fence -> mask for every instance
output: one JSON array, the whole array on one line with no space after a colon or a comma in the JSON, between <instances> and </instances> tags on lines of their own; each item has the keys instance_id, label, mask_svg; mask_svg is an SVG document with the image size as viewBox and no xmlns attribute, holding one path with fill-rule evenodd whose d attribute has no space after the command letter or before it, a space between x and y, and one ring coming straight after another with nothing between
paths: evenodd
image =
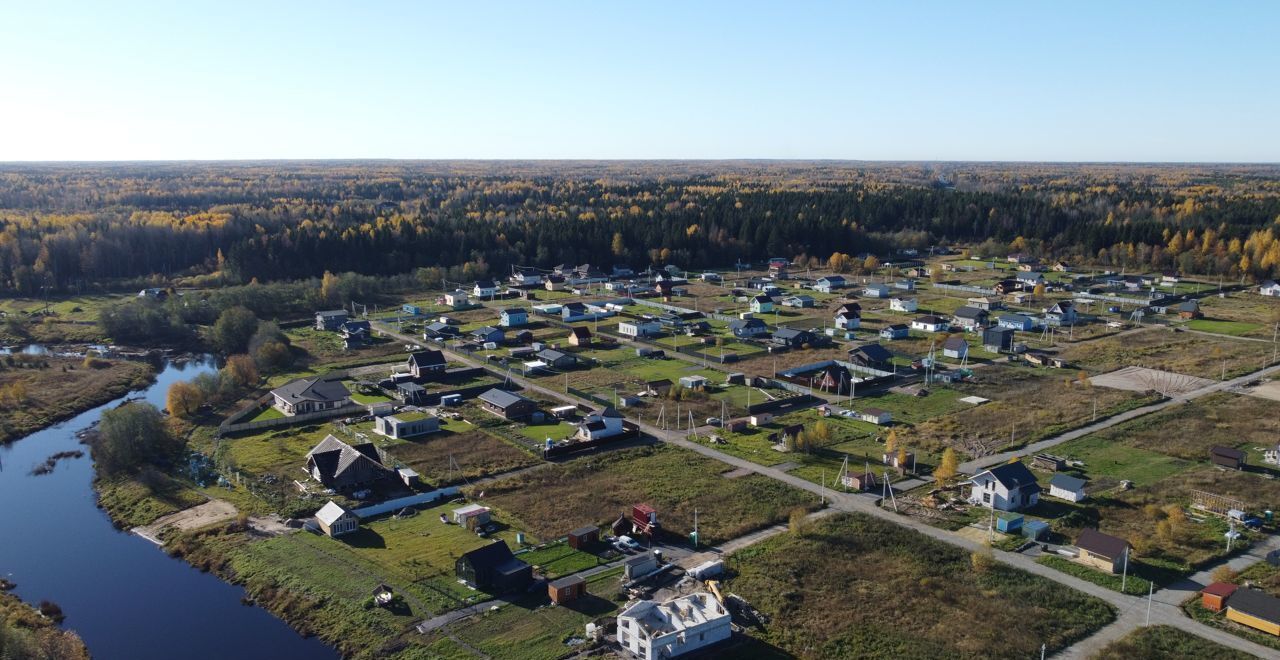
<instances>
[{"instance_id":1,"label":"fence","mask_svg":"<svg viewBox=\"0 0 1280 660\"><path fill-rule=\"evenodd\" d=\"M223 423L218 430L219 436L243 432L305 424L309 422L326 420L358 414L365 414L369 411L366 406L358 404L350 404L339 408L257 421L240 423ZM251 410L259 411L260 407L256 407Z\"/></svg>"},{"instance_id":2,"label":"fence","mask_svg":"<svg viewBox=\"0 0 1280 660\"><path fill-rule=\"evenodd\" d=\"M624 432L617 435L591 440L571 442L563 445L554 445L550 448L543 449L543 459L550 459L574 453L591 450L599 447L627 440L635 439L640 437L639 427L629 422L624 422Z\"/></svg>"},{"instance_id":3,"label":"fence","mask_svg":"<svg viewBox=\"0 0 1280 660\"><path fill-rule=\"evenodd\" d=\"M931 286L936 289L960 291L970 293L975 293L985 295L997 295L995 289L970 285L946 284L940 283L936 283Z\"/></svg>"},{"instance_id":4,"label":"fence","mask_svg":"<svg viewBox=\"0 0 1280 660\"><path fill-rule=\"evenodd\" d=\"M612 401L600 397L591 393L571 387L568 388L568 393L575 396L593 401L604 406L610 406L614 405Z\"/></svg>"},{"instance_id":5,"label":"fence","mask_svg":"<svg viewBox=\"0 0 1280 660\"><path fill-rule=\"evenodd\" d=\"M352 510L359 518L367 518L395 511L402 508L437 502L442 499L458 495L460 491L457 486L451 486L429 492L385 501L381 503Z\"/></svg>"},{"instance_id":6,"label":"fence","mask_svg":"<svg viewBox=\"0 0 1280 660\"><path fill-rule=\"evenodd\" d=\"M807 388L798 388L806 391L797 396L754 404L747 408L748 414L769 413L779 413L827 402L822 399L807 393ZM795 391L789 383L774 381L788 391Z\"/></svg>"}]
</instances>

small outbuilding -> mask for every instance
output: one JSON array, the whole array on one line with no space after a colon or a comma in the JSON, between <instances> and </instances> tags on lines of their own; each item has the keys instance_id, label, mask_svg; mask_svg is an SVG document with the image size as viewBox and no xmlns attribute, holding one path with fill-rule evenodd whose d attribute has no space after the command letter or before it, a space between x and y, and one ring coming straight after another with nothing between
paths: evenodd
<instances>
[{"instance_id":1,"label":"small outbuilding","mask_svg":"<svg viewBox=\"0 0 1280 660\"><path fill-rule=\"evenodd\" d=\"M593 525L578 528L569 532L567 541L570 548L581 550L590 547L599 542L599 528Z\"/></svg>"},{"instance_id":2,"label":"small outbuilding","mask_svg":"<svg viewBox=\"0 0 1280 660\"><path fill-rule=\"evenodd\" d=\"M1087 481L1064 473L1057 473L1050 481L1049 495L1061 499L1072 502L1082 502L1086 497L1085 488Z\"/></svg>"},{"instance_id":3,"label":"small outbuilding","mask_svg":"<svg viewBox=\"0 0 1280 660\"><path fill-rule=\"evenodd\" d=\"M1078 562L1112 573L1119 573L1127 560L1128 552L1130 545L1126 540L1100 532L1090 528L1082 530L1076 541L1076 545L1079 550Z\"/></svg>"},{"instance_id":4,"label":"small outbuilding","mask_svg":"<svg viewBox=\"0 0 1280 660\"><path fill-rule=\"evenodd\" d=\"M1248 588L1238 588L1226 601L1226 618L1237 623L1274 635L1280 636L1280 599L1259 590Z\"/></svg>"},{"instance_id":5,"label":"small outbuilding","mask_svg":"<svg viewBox=\"0 0 1280 660\"><path fill-rule=\"evenodd\" d=\"M491 522L491 510L487 507L477 504L471 504L455 509L451 512L453 521L456 524L463 525L469 529L473 528L477 525L483 525Z\"/></svg>"},{"instance_id":6,"label":"small outbuilding","mask_svg":"<svg viewBox=\"0 0 1280 660\"><path fill-rule=\"evenodd\" d=\"M1237 585L1221 582L1215 582L1204 588L1201 592L1202 599L1201 602L1203 607L1208 610L1214 612L1222 611L1226 606L1227 601L1231 596L1238 589Z\"/></svg>"},{"instance_id":7,"label":"small outbuilding","mask_svg":"<svg viewBox=\"0 0 1280 660\"><path fill-rule=\"evenodd\" d=\"M358 515L342 506L331 500L315 514L315 519L318 526L327 536L334 537L357 531L359 527L359 519Z\"/></svg>"},{"instance_id":8,"label":"small outbuilding","mask_svg":"<svg viewBox=\"0 0 1280 660\"><path fill-rule=\"evenodd\" d=\"M1247 456L1243 451L1233 448L1222 446L1213 446L1210 450L1210 459L1213 464L1222 467L1239 470L1243 468L1247 461Z\"/></svg>"},{"instance_id":9,"label":"small outbuilding","mask_svg":"<svg viewBox=\"0 0 1280 660\"><path fill-rule=\"evenodd\" d=\"M552 602L558 605L564 605L586 595L586 580L579 575L571 575L548 583L548 595Z\"/></svg>"}]
</instances>

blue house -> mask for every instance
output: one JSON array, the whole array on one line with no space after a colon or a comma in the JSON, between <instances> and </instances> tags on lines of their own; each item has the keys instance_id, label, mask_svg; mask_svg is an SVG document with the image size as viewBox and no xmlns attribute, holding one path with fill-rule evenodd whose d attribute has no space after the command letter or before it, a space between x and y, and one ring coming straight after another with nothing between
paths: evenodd
<instances>
[{"instance_id":1,"label":"blue house","mask_svg":"<svg viewBox=\"0 0 1280 660\"><path fill-rule=\"evenodd\" d=\"M768 333L768 327L763 320L752 318L750 319L730 321L728 327L736 338L749 338Z\"/></svg>"},{"instance_id":2,"label":"blue house","mask_svg":"<svg viewBox=\"0 0 1280 660\"><path fill-rule=\"evenodd\" d=\"M844 277L836 275L825 277L818 279L813 288L822 293L831 293L835 290L843 288L848 284Z\"/></svg>"},{"instance_id":3,"label":"blue house","mask_svg":"<svg viewBox=\"0 0 1280 660\"><path fill-rule=\"evenodd\" d=\"M402 306L402 313L413 316L418 316L422 315L422 309L417 305L407 303Z\"/></svg>"},{"instance_id":4,"label":"blue house","mask_svg":"<svg viewBox=\"0 0 1280 660\"><path fill-rule=\"evenodd\" d=\"M507 308L500 311L500 325L504 327L518 327L526 325L528 321L527 310L520 308Z\"/></svg>"},{"instance_id":5,"label":"blue house","mask_svg":"<svg viewBox=\"0 0 1280 660\"><path fill-rule=\"evenodd\" d=\"M471 336L478 341L482 343L492 342L499 343L503 341L505 336L504 332L497 328L488 326L471 331Z\"/></svg>"},{"instance_id":6,"label":"blue house","mask_svg":"<svg viewBox=\"0 0 1280 660\"><path fill-rule=\"evenodd\" d=\"M1003 314L998 317L998 327L1021 331L1032 331L1035 327L1035 321L1031 318L1027 316L1019 314Z\"/></svg>"}]
</instances>

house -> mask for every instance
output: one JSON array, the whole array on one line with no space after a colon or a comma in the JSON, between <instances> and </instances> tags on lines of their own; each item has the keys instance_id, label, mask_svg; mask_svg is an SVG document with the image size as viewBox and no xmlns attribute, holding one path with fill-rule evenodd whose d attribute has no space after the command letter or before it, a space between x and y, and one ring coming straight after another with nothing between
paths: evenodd
<instances>
[{"instance_id":1,"label":"house","mask_svg":"<svg viewBox=\"0 0 1280 660\"><path fill-rule=\"evenodd\" d=\"M576 600L586 594L586 580L579 575L572 575L548 583L548 595L553 604L563 605Z\"/></svg>"},{"instance_id":2,"label":"house","mask_svg":"<svg viewBox=\"0 0 1280 660\"><path fill-rule=\"evenodd\" d=\"M1005 511L1017 511L1034 506L1038 502L1041 489L1031 471L1022 462L1013 462L1004 464L979 473L967 481L973 486L968 501L972 504Z\"/></svg>"},{"instance_id":3,"label":"house","mask_svg":"<svg viewBox=\"0 0 1280 660\"><path fill-rule=\"evenodd\" d=\"M138 298L149 299L159 301L165 300L168 296L168 291L163 288L153 288L141 289L137 295Z\"/></svg>"},{"instance_id":4,"label":"house","mask_svg":"<svg viewBox=\"0 0 1280 660\"><path fill-rule=\"evenodd\" d=\"M963 360L967 359L969 348L969 344L963 337L957 336L951 336L943 344L943 353L944 357Z\"/></svg>"},{"instance_id":5,"label":"house","mask_svg":"<svg viewBox=\"0 0 1280 660\"><path fill-rule=\"evenodd\" d=\"M451 516L453 523L464 527L468 529L474 529L476 526L485 525L491 522L492 517L490 508L477 504L470 504L451 510Z\"/></svg>"},{"instance_id":6,"label":"house","mask_svg":"<svg viewBox=\"0 0 1280 660\"><path fill-rule=\"evenodd\" d=\"M483 408L488 411L509 420L513 420L527 418L535 412L537 407L535 402L518 394L504 390L493 388L481 394L479 398Z\"/></svg>"},{"instance_id":7,"label":"house","mask_svg":"<svg viewBox=\"0 0 1280 660\"><path fill-rule=\"evenodd\" d=\"M1049 495L1056 498L1072 502L1080 502L1086 498L1085 488L1086 482L1085 480L1062 473L1056 473L1050 481Z\"/></svg>"},{"instance_id":8,"label":"house","mask_svg":"<svg viewBox=\"0 0 1280 660\"><path fill-rule=\"evenodd\" d=\"M618 328L619 334L625 337L637 338L638 337L643 338L661 333L661 325L657 320L651 319L645 319L643 320L635 320L623 321L619 323Z\"/></svg>"},{"instance_id":9,"label":"house","mask_svg":"<svg viewBox=\"0 0 1280 660\"><path fill-rule=\"evenodd\" d=\"M414 411L403 411L394 415L383 415L375 418L375 432L393 439L402 439L415 437L435 432L440 430L439 420L434 416L424 412Z\"/></svg>"},{"instance_id":10,"label":"house","mask_svg":"<svg viewBox=\"0 0 1280 660\"><path fill-rule=\"evenodd\" d=\"M839 311L834 319L834 326L839 329L851 330L858 329L861 323L860 312L856 311L851 312L847 311Z\"/></svg>"},{"instance_id":11,"label":"house","mask_svg":"<svg viewBox=\"0 0 1280 660\"><path fill-rule=\"evenodd\" d=\"M423 315L423 310L421 306L409 303L404 303L401 308L402 313L410 316L417 317Z\"/></svg>"},{"instance_id":12,"label":"house","mask_svg":"<svg viewBox=\"0 0 1280 660\"><path fill-rule=\"evenodd\" d=\"M493 280L479 280L475 282L472 291L472 296L479 298L492 298L498 293L498 286Z\"/></svg>"},{"instance_id":13,"label":"house","mask_svg":"<svg viewBox=\"0 0 1280 660\"><path fill-rule=\"evenodd\" d=\"M645 383L645 387L644 394L648 396L656 396L661 397L667 395L674 384L668 379L659 379L657 380L649 381Z\"/></svg>"},{"instance_id":14,"label":"house","mask_svg":"<svg viewBox=\"0 0 1280 660\"><path fill-rule=\"evenodd\" d=\"M416 379L421 379L441 374L446 371L447 363L443 353L433 348L411 353L406 362L408 372Z\"/></svg>"},{"instance_id":15,"label":"house","mask_svg":"<svg viewBox=\"0 0 1280 660\"><path fill-rule=\"evenodd\" d=\"M888 286L883 284L869 284L862 289L862 294L864 297L881 299L889 297L890 290Z\"/></svg>"},{"instance_id":16,"label":"house","mask_svg":"<svg viewBox=\"0 0 1280 660\"><path fill-rule=\"evenodd\" d=\"M584 440L596 440L619 435L625 432L623 415L610 405L587 416L577 432L577 438Z\"/></svg>"},{"instance_id":17,"label":"house","mask_svg":"<svg viewBox=\"0 0 1280 660\"><path fill-rule=\"evenodd\" d=\"M531 268L520 268L509 277L509 281L516 286L526 287L538 285L542 283L542 274L535 269Z\"/></svg>"},{"instance_id":18,"label":"house","mask_svg":"<svg viewBox=\"0 0 1280 660\"><path fill-rule=\"evenodd\" d=\"M449 306L456 310L468 307L472 304L469 299L469 295L465 290L457 289L444 295L444 304Z\"/></svg>"},{"instance_id":19,"label":"house","mask_svg":"<svg viewBox=\"0 0 1280 660\"><path fill-rule=\"evenodd\" d=\"M989 311L999 308L1003 306L1001 302L987 297L972 297L967 299L966 304L969 306Z\"/></svg>"},{"instance_id":20,"label":"house","mask_svg":"<svg viewBox=\"0 0 1280 660\"><path fill-rule=\"evenodd\" d=\"M1015 253L1007 256L1007 263L1020 264L1033 263L1037 261L1037 260L1034 256L1023 253Z\"/></svg>"},{"instance_id":21,"label":"house","mask_svg":"<svg viewBox=\"0 0 1280 660\"><path fill-rule=\"evenodd\" d=\"M932 333L945 331L950 328L950 322L940 317L932 315L927 315L914 319L911 323L911 329Z\"/></svg>"},{"instance_id":22,"label":"house","mask_svg":"<svg viewBox=\"0 0 1280 660\"><path fill-rule=\"evenodd\" d=\"M1212 612L1219 612L1225 609L1227 601L1235 592L1238 588L1237 585L1221 582L1215 582L1204 588L1201 592L1202 599L1201 603L1204 608Z\"/></svg>"},{"instance_id":23,"label":"house","mask_svg":"<svg viewBox=\"0 0 1280 660\"><path fill-rule=\"evenodd\" d=\"M1213 446L1210 450L1210 459L1212 464L1222 467L1239 470L1243 468L1247 461L1247 456L1243 451L1233 448L1222 446Z\"/></svg>"},{"instance_id":24,"label":"house","mask_svg":"<svg viewBox=\"0 0 1280 660\"><path fill-rule=\"evenodd\" d=\"M893 324L883 327L879 334L881 338L890 340L908 338L910 329L907 324Z\"/></svg>"},{"instance_id":25,"label":"house","mask_svg":"<svg viewBox=\"0 0 1280 660\"><path fill-rule=\"evenodd\" d=\"M536 358L552 368L561 369L568 369L574 367L577 363L577 359L574 355L554 349L546 348L534 354Z\"/></svg>"},{"instance_id":26,"label":"house","mask_svg":"<svg viewBox=\"0 0 1280 660\"><path fill-rule=\"evenodd\" d=\"M1100 532L1090 528L1084 528L1077 538L1075 544L1079 551L1077 561L1083 564L1112 573L1119 573L1124 570L1124 566L1127 562L1130 545L1126 540Z\"/></svg>"},{"instance_id":27,"label":"house","mask_svg":"<svg viewBox=\"0 0 1280 660\"><path fill-rule=\"evenodd\" d=\"M734 336L740 338L753 338L768 333L768 327L764 321L755 318L734 320L728 323L728 327Z\"/></svg>"},{"instance_id":28,"label":"house","mask_svg":"<svg viewBox=\"0 0 1280 660\"><path fill-rule=\"evenodd\" d=\"M705 272L700 275L700 279L705 282L722 282L722 277L720 274L713 272Z\"/></svg>"},{"instance_id":29,"label":"house","mask_svg":"<svg viewBox=\"0 0 1280 660\"><path fill-rule=\"evenodd\" d=\"M889 425L892 421L892 416L890 412L878 408L870 407L857 412L856 416L859 420L873 424L880 425Z\"/></svg>"},{"instance_id":30,"label":"house","mask_svg":"<svg viewBox=\"0 0 1280 660\"><path fill-rule=\"evenodd\" d=\"M1001 314L997 319L997 325L1001 328L1019 331L1032 331L1035 327L1035 321L1030 317L1020 314Z\"/></svg>"},{"instance_id":31,"label":"house","mask_svg":"<svg viewBox=\"0 0 1280 660\"><path fill-rule=\"evenodd\" d=\"M989 316L989 311L967 306L963 306L956 309L953 320L955 324L969 331L973 331L982 328L987 324Z\"/></svg>"},{"instance_id":32,"label":"house","mask_svg":"<svg viewBox=\"0 0 1280 660\"><path fill-rule=\"evenodd\" d=\"M893 311L908 313L917 311L918 307L918 301L913 298L894 298L890 300L890 309Z\"/></svg>"},{"instance_id":33,"label":"house","mask_svg":"<svg viewBox=\"0 0 1280 660\"><path fill-rule=\"evenodd\" d=\"M856 491L873 491L878 485L878 480L874 473L870 469L866 469L859 473L849 473L841 477L841 483L847 488Z\"/></svg>"},{"instance_id":34,"label":"house","mask_svg":"<svg viewBox=\"0 0 1280 660\"><path fill-rule=\"evenodd\" d=\"M588 549L599 542L599 528L593 525L578 528L569 532L567 536L567 542L570 548L579 550Z\"/></svg>"},{"instance_id":35,"label":"house","mask_svg":"<svg viewBox=\"0 0 1280 660\"><path fill-rule=\"evenodd\" d=\"M290 416L340 408L351 404L350 392L340 381L317 378L295 380L271 391L274 407L286 415Z\"/></svg>"},{"instance_id":36,"label":"house","mask_svg":"<svg viewBox=\"0 0 1280 660\"><path fill-rule=\"evenodd\" d=\"M588 328L584 327L572 327L568 339L569 344L576 347L583 347L590 346L592 339L592 334Z\"/></svg>"},{"instance_id":37,"label":"house","mask_svg":"<svg viewBox=\"0 0 1280 660\"><path fill-rule=\"evenodd\" d=\"M315 329L320 330L332 331L336 330L349 319L346 310L331 310L329 311L320 311L315 313Z\"/></svg>"},{"instance_id":38,"label":"house","mask_svg":"<svg viewBox=\"0 0 1280 660\"><path fill-rule=\"evenodd\" d=\"M993 288L996 293L1000 295L1007 295L1017 291L1021 290L1022 286L1017 280L1011 280L1005 279L995 284Z\"/></svg>"},{"instance_id":39,"label":"house","mask_svg":"<svg viewBox=\"0 0 1280 660\"><path fill-rule=\"evenodd\" d=\"M814 346L817 342L817 338L811 331L802 329L783 327L774 331L771 340L773 344L790 348L802 348L808 346Z\"/></svg>"},{"instance_id":40,"label":"house","mask_svg":"<svg viewBox=\"0 0 1280 660\"><path fill-rule=\"evenodd\" d=\"M1182 275L1175 271L1166 271L1161 274L1160 283L1163 286L1173 286L1180 283Z\"/></svg>"},{"instance_id":41,"label":"house","mask_svg":"<svg viewBox=\"0 0 1280 660\"><path fill-rule=\"evenodd\" d=\"M712 325L707 321L703 320L688 324L685 328L686 335L691 336L696 336L708 334L712 329Z\"/></svg>"},{"instance_id":42,"label":"house","mask_svg":"<svg viewBox=\"0 0 1280 660\"><path fill-rule=\"evenodd\" d=\"M890 288L909 292L913 292L916 288L914 280L908 279L902 279L900 280L896 280L889 284Z\"/></svg>"},{"instance_id":43,"label":"house","mask_svg":"<svg viewBox=\"0 0 1280 660\"><path fill-rule=\"evenodd\" d=\"M613 312L608 311L602 308L592 308L585 304L577 302L564 304L561 308L561 320L566 323L588 320L595 320L612 316Z\"/></svg>"},{"instance_id":44,"label":"house","mask_svg":"<svg viewBox=\"0 0 1280 660\"><path fill-rule=\"evenodd\" d=\"M329 537L335 537L358 531L360 516L331 500L318 511L314 517L318 527Z\"/></svg>"},{"instance_id":45,"label":"house","mask_svg":"<svg viewBox=\"0 0 1280 660\"><path fill-rule=\"evenodd\" d=\"M1047 366L1053 368L1063 368L1067 365L1065 360L1059 357L1038 351L1029 351L1024 355L1024 359L1030 364L1041 366Z\"/></svg>"},{"instance_id":46,"label":"house","mask_svg":"<svg viewBox=\"0 0 1280 660\"><path fill-rule=\"evenodd\" d=\"M1226 601L1226 619L1274 635L1280 636L1280 599L1261 591L1246 587L1236 589Z\"/></svg>"},{"instance_id":47,"label":"house","mask_svg":"<svg viewBox=\"0 0 1280 660\"><path fill-rule=\"evenodd\" d=\"M780 302L784 307L800 308L810 308L814 306L815 302L814 298L811 296L801 294L803 295L790 296L785 298Z\"/></svg>"},{"instance_id":48,"label":"house","mask_svg":"<svg viewBox=\"0 0 1280 660\"><path fill-rule=\"evenodd\" d=\"M1197 301L1193 300L1188 300L1178 304L1175 308L1180 319L1198 319L1204 316Z\"/></svg>"},{"instance_id":49,"label":"house","mask_svg":"<svg viewBox=\"0 0 1280 660\"><path fill-rule=\"evenodd\" d=\"M1073 302L1069 300L1064 300L1056 303L1052 306L1044 310L1045 320L1048 324L1057 326L1077 324L1078 319L1078 314Z\"/></svg>"},{"instance_id":50,"label":"house","mask_svg":"<svg viewBox=\"0 0 1280 660\"><path fill-rule=\"evenodd\" d=\"M332 435L328 435L307 453L306 469L312 478L329 488L340 489L353 488L370 484L390 475L390 471L384 464L380 453L372 442L364 442L351 446Z\"/></svg>"},{"instance_id":51,"label":"house","mask_svg":"<svg viewBox=\"0 0 1280 660\"><path fill-rule=\"evenodd\" d=\"M369 321L365 320L347 320L338 327L339 334L345 339L354 340L354 343L362 343L368 340L371 335L372 330Z\"/></svg>"},{"instance_id":52,"label":"house","mask_svg":"<svg viewBox=\"0 0 1280 660\"><path fill-rule=\"evenodd\" d=\"M889 365L893 357L891 352L879 344L866 344L849 350L849 361L854 364L877 369L881 369Z\"/></svg>"},{"instance_id":53,"label":"house","mask_svg":"<svg viewBox=\"0 0 1280 660\"><path fill-rule=\"evenodd\" d=\"M1052 265L1052 270L1056 272L1070 272L1072 268L1068 262L1064 261L1057 261Z\"/></svg>"},{"instance_id":54,"label":"house","mask_svg":"<svg viewBox=\"0 0 1280 660\"><path fill-rule=\"evenodd\" d=\"M549 275L543 279L543 287L549 291L564 291L567 287L567 280L563 275L555 274L553 275Z\"/></svg>"},{"instance_id":55,"label":"house","mask_svg":"<svg viewBox=\"0 0 1280 660\"><path fill-rule=\"evenodd\" d=\"M410 381L397 383L394 394L397 399L407 404L419 404L424 402L428 391L421 384Z\"/></svg>"},{"instance_id":56,"label":"house","mask_svg":"<svg viewBox=\"0 0 1280 660\"><path fill-rule=\"evenodd\" d=\"M1280 297L1280 283L1272 280L1269 280L1262 283L1259 288L1259 293L1264 296L1275 297Z\"/></svg>"},{"instance_id":57,"label":"house","mask_svg":"<svg viewBox=\"0 0 1280 660\"><path fill-rule=\"evenodd\" d=\"M814 285L814 290L823 293L829 294L836 290L847 287L847 280L842 276L836 275L821 278L816 281Z\"/></svg>"},{"instance_id":58,"label":"house","mask_svg":"<svg viewBox=\"0 0 1280 660\"><path fill-rule=\"evenodd\" d=\"M524 590L532 581L532 570L530 565L514 557L504 540L500 540L464 554L457 559L454 570L458 579L471 587L491 593L504 593Z\"/></svg>"},{"instance_id":59,"label":"house","mask_svg":"<svg viewBox=\"0 0 1280 660\"><path fill-rule=\"evenodd\" d=\"M984 350L996 353L1013 350L1014 330L1006 327L990 327L983 330L983 334L982 343Z\"/></svg>"},{"instance_id":60,"label":"house","mask_svg":"<svg viewBox=\"0 0 1280 660\"><path fill-rule=\"evenodd\" d=\"M504 341L505 335L504 330L490 326L486 326L472 331L470 334L472 338L481 343L500 343Z\"/></svg>"},{"instance_id":61,"label":"house","mask_svg":"<svg viewBox=\"0 0 1280 660\"><path fill-rule=\"evenodd\" d=\"M440 338L444 339L457 337L461 334L459 329L447 323L437 321L429 324L424 329L424 339L436 338Z\"/></svg>"},{"instance_id":62,"label":"house","mask_svg":"<svg viewBox=\"0 0 1280 660\"><path fill-rule=\"evenodd\" d=\"M697 592L662 603L646 600L639 601L628 606L617 617L617 637L619 645L635 656L644 660L655 660L675 657L701 649L730 638L732 634L730 614L711 593Z\"/></svg>"},{"instance_id":63,"label":"house","mask_svg":"<svg viewBox=\"0 0 1280 660\"><path fill-rule=\"evenodd\" d=\"M500 326L505 327L518 327L526 325L528 321L528 311L522 308L508 308L500 311Z\"/></svg>"},{"instance_id":64,"label":"house","mask_svg":"<svg viewBox=\"0 0 1280 660\"><path fill-rule=\"evenodd\" d=\"M862 309L860 304L856 302L849 302L842 305L835 311L836 315L843 315L851 317L860 317Z\"/></svg>"},{"instance_id":65,"label":"house","mask_svg":"<svg viewBox=\"0 0 1280 660\"><path fill-rule=\"evenodd\" d=\"M703 376L697 375L691 375L689 376L684 376L679 379L680 386L684 388L698 390L703 389L710 384L710 380Z\"/></svg>"},{"instance_id":66,"label":"house","mask_svg":"<svg viewBox=\"0 0 1280 660\"><path fill-rule=\"evenodd\" d=\"M750 308L753 313L767 313L773 311L773 300L769 296L759 295L752 298L750 302Z\"/></svg>"}]
</instances>

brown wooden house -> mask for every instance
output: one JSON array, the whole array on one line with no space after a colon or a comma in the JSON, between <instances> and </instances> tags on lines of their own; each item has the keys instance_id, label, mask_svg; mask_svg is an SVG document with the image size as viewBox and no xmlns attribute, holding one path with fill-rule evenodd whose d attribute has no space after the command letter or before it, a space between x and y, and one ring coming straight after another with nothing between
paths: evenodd
<instances>
[{"instance_id":1,"label":"brown wooden house","mask_svg":"<svg viewBox=\"0 0 1280 660\"><path fill-rule=\"evenodd\" d=\"M563 605L578 599L586 594L586 582L581 576L573 575L548 583L548 594L552 602L558 605Z\"/></svg>"}]
</instances>

